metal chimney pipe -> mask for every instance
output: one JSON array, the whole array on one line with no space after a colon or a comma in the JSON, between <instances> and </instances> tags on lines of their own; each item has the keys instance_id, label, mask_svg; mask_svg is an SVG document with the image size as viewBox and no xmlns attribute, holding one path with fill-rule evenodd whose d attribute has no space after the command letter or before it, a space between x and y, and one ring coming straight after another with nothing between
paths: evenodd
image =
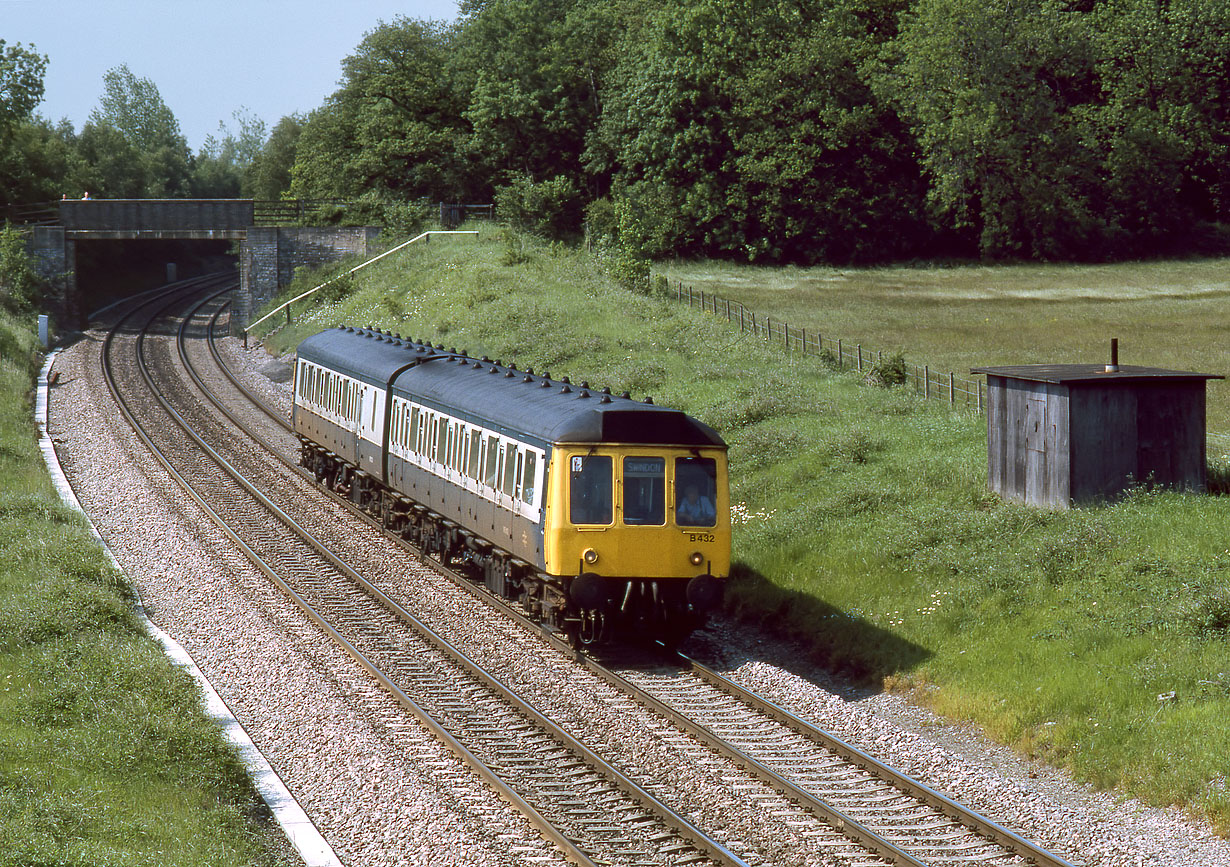
<instances>
[{"instance_id":1,"label":"metal chimney pipe","mask_svg":"<svg viewBox=\"0 0 1230 867\"><path fill-rule=\"evenodd\" d=\"M1111 338L1111 358L1110 363L1105 366L1104 372L1109 373L1119 372L1118 353L1118 338Z\"/></svg>"}]
</instances>

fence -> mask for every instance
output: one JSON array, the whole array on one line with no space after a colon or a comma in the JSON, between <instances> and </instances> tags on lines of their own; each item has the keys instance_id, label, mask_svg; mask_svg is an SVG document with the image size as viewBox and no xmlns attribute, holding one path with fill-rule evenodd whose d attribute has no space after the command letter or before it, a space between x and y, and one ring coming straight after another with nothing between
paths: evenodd
<instances>
[{"instance_id":1,"label":"fence","mask_svg":"<svg viewBox=\"0 0 1230 867\"><path fill-rule=\"evenodd\" d=\"M861 343L854 343L823 335L821 331L792 326L783 320L774 320L768 316L759 316L741 303L685 286L679 282L675 290L676 299L704 312L725 317L728 322L738 325L742 333L750 333L782 348L789 355L797 352L804 356L830 359L840 368L851 368L868 374L872 367L883 362L883 351L865 348ZM981 381L956 376L952 371L945 372L905 362L905 382L928 399L943 399L954 405L958 403L975 408L981 414L985 405L985 384Z\"/></svg>"}]
</instances>

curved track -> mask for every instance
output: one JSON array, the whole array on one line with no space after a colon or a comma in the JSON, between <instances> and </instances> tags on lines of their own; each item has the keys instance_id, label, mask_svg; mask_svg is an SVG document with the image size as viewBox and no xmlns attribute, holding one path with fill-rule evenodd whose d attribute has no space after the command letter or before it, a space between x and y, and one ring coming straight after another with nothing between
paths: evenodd
<instances>
[{"instance_id":1,"label":"curved track","mask_svg":"<svg viewBox=\"0 0 1230 867\"><path fill-rule=\"evenodd\" d=\"M651 708L672 731L662 736L681 738L728 759L778 794L762 801L762 809L788 814L800 807L838 833L821 834L800 822L800 842L846 863L1040 865L1063 867L1069 863L886 766L685 657L667 661L661 654L629 657L583 657L584 665L641 706ZM588 813L618 790L639 790L635 803L587 823L619 838L600 858L618 863L702 862L745 863L728 848L669 810L649 793L612 768L604 772L608 794L585 775L605 763L600 757L559 730L529 751L539 787L569 790L572 800L560 808L564 815ZM283 414L267 407L229 371L216 347L215 328L223 307L215 305L199 334L209 340L191 340L188 316L178 330L178 363L190 371L196 387L227 419L198 422L222 439L233 438L235 425L292 468L298 450ZM332 602L339 643L352 646L374 673L396 691L398 681L418 681L422 646L409 649L408 638L363 652L359 645L416 621L410 613L368 584L363 601ZM549 722L524 702L510 717L499 717L497 707L463 715L453 725L473 730L475 718L502 721L492 727L505 739L522 728L548 731ZM543 635L565 653L573 653L561 639L536 627L515 610L439 564L460 586ZM367 583L315 542L313 576L329 569L353 587ZM339 592L317 587L307 578L276 578L303 605ZM656 843L635 851L626 831L652 822L658 826L642 838ZM438 648L445 642L423 624L416 625L417 640ZM439 699L417 712L448 717L448 699ZM559 831L562 841L587 839L575 823ZM582 864L587 852L598 852L595 842L586 842L568 856ZM511 745L498 741L488 754L497 765ZM547 768L542 760L559 751L562 764ZM245 496L257 502L264 499L251 484ZM458 686L450 673L452 688L466 694L475 686ZM266 501L259 506L269 515L281 511ZM523 776L518 784L522 791L535 791ZM365 637L352 643L341 628ZM682 833L662 836L668 826L683 828ZM517 699L506 695L497 702L517 706ZM280 525L292 527L290 516L278 515ZM156 369L170 368L173 359L163 358ZM197 446L202 455L212 451L202 440ZM381 613L375 614L370 599L379 599ZM163 388L181 393L185 390L169 382ZM444 687L417 687L426 695ZM526 797L527 816L538 812ZM210 459L220 467L226 462L217 454ZM395 674L376 673L382 663ZM448 666L467 666L453 659ZM481 763L472 752L467 760Z\"/></svg>"}]
</instances>

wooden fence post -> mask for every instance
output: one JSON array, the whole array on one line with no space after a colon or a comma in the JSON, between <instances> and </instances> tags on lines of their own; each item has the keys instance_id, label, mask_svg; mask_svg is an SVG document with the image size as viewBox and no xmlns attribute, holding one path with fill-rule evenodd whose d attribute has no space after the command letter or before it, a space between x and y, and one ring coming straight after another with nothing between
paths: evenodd
<instances>
[{"instance_id":1,"label":"wooden fence post","mask_svg":"<svg viewBox=\"0 0 1230 867\"><path fill-rule=\"evenodd\" d=\"M856 345L857 351L857 370L862 373L863 367L863 359L861 347L861 343Z\"/></svg>"},{"instance_id":2,"label":"wooden fence post","mask_svg":"<svg viewBox=\"0 0 1230 867\"><path fill-rule=\"evenodd\" d=\"M843 350L842 346L843 342L840 337L837 341L837 357L839 365L839 369L844 367L844 361Z\"/></svg>"},{"instance_id":3,"label":"wooden fence post","mask_svg":"<svg viewBox=\"0 0 1230 867\"><path fill-rule=\"evenodd\" d=\"M929 400L930 394L930 389L929 366L924 365L924 398Z\"/></svg>"},{"instance_id":4,"label":"wooden fence post","mask_svg":"<svg viewBox=\"0 0 1230 867\"><path fill-rule=\"evenodd\" d=\"M954 373L950 371L948 379L949 379L949 399L950 405L955 405L955 384Z\"/></svg>"}]
</instances>

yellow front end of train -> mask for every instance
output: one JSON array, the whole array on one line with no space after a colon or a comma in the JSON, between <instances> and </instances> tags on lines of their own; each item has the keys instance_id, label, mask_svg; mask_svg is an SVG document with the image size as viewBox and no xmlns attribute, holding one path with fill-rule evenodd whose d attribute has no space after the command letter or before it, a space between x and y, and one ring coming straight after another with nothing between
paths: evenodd
<instances>
[{"instance_id":1,"label":"yellow front end of train","mask_svg":"<svg viewBox=\"0 0 1230 867\"><path fill-rule=\"evenodd\" d=\"M594 576L602 580L604 600L618 606L630 582L657 582L654 592L670 593L668 588L685 587L696 578L723 579L729 574L731 542L729 490L725 449L663 446L583 445L571 447L564 443L552 451L544 532L545 571L552 576ZM713 588L693 593L710 596Z\"/></svg>"}]
</instances>

